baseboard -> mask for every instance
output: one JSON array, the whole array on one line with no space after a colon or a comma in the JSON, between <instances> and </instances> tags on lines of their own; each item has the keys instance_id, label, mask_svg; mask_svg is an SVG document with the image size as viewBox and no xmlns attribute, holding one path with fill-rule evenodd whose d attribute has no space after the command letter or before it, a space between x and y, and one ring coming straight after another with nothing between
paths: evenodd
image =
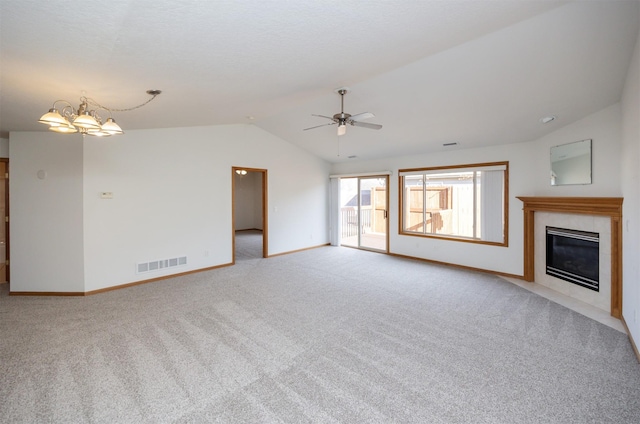
<instances>
[{"instance_id":1,"label":"baseboard","mask_svg":"<svg viewBox=\"0 0 640 424\"><path fill-rule=\"evenodd\" d=\"M640 352L631 334L624 318L624 316L623 315L620 319L622 323L629 338L630 343L633 349L637 359L640 364Z\"/></svg>"},{"instance_id":2,"label":"baseboard","mask_svg":"<svg viewBox=\"0 0 640 424\"><path fill-rule=\"evenodd\" d=\"M85 295L92 295L125 288L149 283L168 279L192 274L213 270L233 265L231 263L224 264L215 266L188 271L180 273L162 276L150 279L144 280L139 281L116 286L109 287L101 289L85 292Z\"/></svg>"},{"instance_id":3,"label":"baseboard","mask_svg":"<svg viewBox=\"0 0 640 424\"><path fill-rule=\"evenodd\" d=\"M149 283L187 275L188 275L217 269L233 265L231 263L188 271L180 273L167 275L145 280L138 281L110 287L84 292L9 292L9 296L88 296L126 288Z\"/></svg>"},{"instance_id":4,"label":"baseboard","mask_svg":"<svg viewBox=\"0 0 640 424\"><path fill-rule=\"evenodd\" d=\"M8 296L84 296L87 294L84 292L28 292L14 291L10 291Z\"/></svg>"},{"instance_id":5,"label":"baseboard","mask_svg":"<svg viewBox=\"0 0 640 424\"><path fill-rule=\"evenodd\" d=\"M411 259L431 263L435 264L448 266L461 269L492 274L511 278L520 279L524 279L524 277L520 275L511 274L497 271L478 268L439 261L404 255L389 252L388 254L392 256L408 259Z\"/></svg>"},{"instance_id":6,"label":"baseboard","mask_svg":"<svg viewBox=\"0 0 640 424\"><path fill-rule=\"evenodd\" d=\"M159 277L105 288L86 292L10 292L9 295L20 296L84 296L102 293L148 283L195 273L202 272L233 265L235 263L231 263L174 274ZM389 255L397 257L416 260L468 270L493 274L512 278L523 279L523 276L461 265L410 256L393 253L388 253ZM331 245L328 243L322 244L305 248L273 254L266 257L270 258L310 250Z\"/></svg>"},{"instance_id":7,"label":"baseboard","mask_svg":"<svg viewBox=\"0 0 640 424\"><path fill-rule=\"evenodd\" d=\"M266 256L269 258L295 253L314 249L323 247L331 245L329 244L331 243L326 243L324 244L318 245L310 247L300 249L273 254Z\"/></svg>"}]
</instances>

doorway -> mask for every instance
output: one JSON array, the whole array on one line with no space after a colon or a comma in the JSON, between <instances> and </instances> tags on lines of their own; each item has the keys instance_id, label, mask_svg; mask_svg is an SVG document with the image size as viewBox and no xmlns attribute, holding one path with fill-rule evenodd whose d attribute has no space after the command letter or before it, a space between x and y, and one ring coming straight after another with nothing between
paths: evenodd
<instances>
[{"instance_id":1,"label":"doorway","mask_svg":"<svg viewBox=\"0 0 640 424\"><path fill-rule=\"evenodd\" d=\"M341 245L371 250L388 252L388 175L379 176L340 178L340 197Z\"/></svg>"},{"instance_id":2,"label":"doorway","mask_svg":"<svg viewBox=\"0 0 640 424\"><path fill-rule=\"evenodd\" d=\"M232 215L233 255L232 264L238 261L263 258L268 257L267 186L267 170L243 167L232 167Z\"/></svg>"}]
</instances>

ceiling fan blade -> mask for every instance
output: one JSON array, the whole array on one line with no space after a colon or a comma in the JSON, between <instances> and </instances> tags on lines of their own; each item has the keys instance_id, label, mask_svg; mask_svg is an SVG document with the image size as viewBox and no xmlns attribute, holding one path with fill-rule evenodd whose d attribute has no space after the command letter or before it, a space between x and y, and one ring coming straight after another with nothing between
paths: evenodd
<instances>
[{"instance_id":1,"label":"ceiling fan blade","mask_svg":"<svg viewBox=\"0 0 640 424\"><path fill-rule=\"evenodd\" d=\"M331 123L329 123L320 125L307 128L303 129L303 131L304 131L317 128L327 126L334 125L337 123L333 122Z\"/></svg>"},{"instance_id":2,"label":"ceiling fan blade","mask_svg":"<svg viewBox=\"0 0 640 424\"><path fill-rule=\"evenodd\" d=\"M360 121L372 118L375 116L373 113L368 112L364 112L364 113L357 114L350 117L351 120L356 121Z\"/></svg>"},{"instance_id":3,"label":"ceiling fan blade","mask_svg":"<svg viewBox=\"0 0 640 424\"><path fill-rule=\"evenodd\" d=\"M334 118L322 115L314 114L312 114L312 116L321 117L328 119L329 119L335 122Z\"/></svg>"},{"instance_id":4,"label":"ceiling fan blade","mask_svg":"<svg viewBox=\"0 0 640 424\"><path fill-rule=\"evenodd\" d=\"M367 123L356 121L350 121L351 125L361 127L378 130L382 128L382 125L378 124Z\"/></svg>"}]
</instances>

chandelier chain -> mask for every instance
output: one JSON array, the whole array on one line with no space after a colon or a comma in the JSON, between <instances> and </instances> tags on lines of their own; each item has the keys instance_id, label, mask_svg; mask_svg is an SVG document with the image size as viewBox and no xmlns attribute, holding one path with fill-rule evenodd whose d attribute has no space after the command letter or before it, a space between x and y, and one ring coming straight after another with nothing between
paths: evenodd
<instances>
[{"instance_id":1,"label":"chandelier chain","mask_svg":"<svg viewBox=\"0 0 640 424\"><path fill-rule=\"evenodd\" d=\"M122 112L131 111L142 107L146 105L156 98L159 94L151 94L152 97L145 102L139 105L128 108L119 109L115 108L109 108L102 105L97 102L93 99L84 97L80 100L85 100L87 103L102 109L112 112Z\"/></svg>"}]
</instances>

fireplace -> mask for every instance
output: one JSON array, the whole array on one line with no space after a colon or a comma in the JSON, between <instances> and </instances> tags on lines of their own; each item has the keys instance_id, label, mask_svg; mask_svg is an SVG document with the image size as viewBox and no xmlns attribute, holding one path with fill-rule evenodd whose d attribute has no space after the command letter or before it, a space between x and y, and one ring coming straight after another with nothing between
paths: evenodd
<instances>
[{"instance_id":1,"label":"fireplace","mask_svg":"<svg viewBox=\"0 0 640 424\"><path fill-rule=\"evenodd\" d=\"M610 312L613 317L622 318L622 207L623 199L618 197L548 197L516 196L523 202L524 250L524 262L523 277L525 281L534 282L536 273L536 257L542 258L542 264L539 275L547 276L545 272L545 225L563 228L580 228L584 230L600 233L600 255L599 266L600 270L599 291L585 290L581 287L557 278L548 276L552 280L573 287L575 291L570 293L558 290L563 293L583 301L583 294L595 295L610 304ZM535 224L540 215L562 216L567 215L583 216L593 224L600 217L607 218L608 224L601 228L591 228L587 225L574 226L572 222L551 222ZM536 228L540 228L540 240L536 241ZM542 247L540 255L535 254L537 246ZM594 305L602 309L607 310L603 306Z\"/></svg>"},{"instance_id":2,"label":"fireplace","mask_svg":"<svg viewBox=\"0 0 640 424\"><path fill-rule=\"evenodd\" d=\"M599 234L596 233L546 226L546 274L595 291L599 291Z\"/></svg>"}]
</instances>

